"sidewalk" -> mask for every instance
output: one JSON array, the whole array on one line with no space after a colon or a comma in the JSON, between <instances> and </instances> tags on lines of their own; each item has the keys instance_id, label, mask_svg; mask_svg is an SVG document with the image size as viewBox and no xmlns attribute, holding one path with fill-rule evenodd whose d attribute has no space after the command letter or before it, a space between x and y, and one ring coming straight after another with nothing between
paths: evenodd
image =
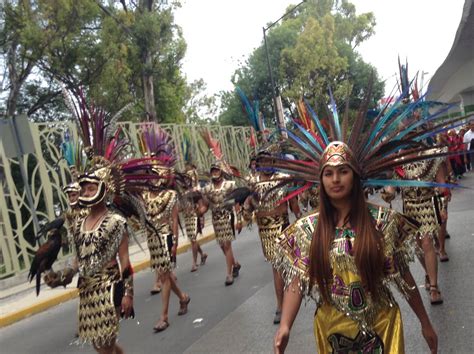
<instances>
[{"instance_id":1,"label":"sidewalk","mask_svg":"<svg viewBox=\"0 0 474 354\"><path fill-rule=\"evenodd\" d=\"M42 281L40 296L36 296L35 285L35 281L25 283L0 291L0 299L1 303L0 310L0 328L4 327L21 320L25 318L46 310L61 303L65 302L78 296L78 290L71 285L77 283L77 275L67 288L59 288L51 289ZM142 251L137 243L130 245L130 259L135 272L138 272L149 268L149 255L146 240L141 242ZM206 226L204 227L203 234L197 239L200 244L207 243L215 238L212 225L210 220L206 220ZM180 233L179 242L177 253L180 254L187 252L190 247L189 239ZM55 267L59 269L62 267Z\"/></svg>"}]
</instances>

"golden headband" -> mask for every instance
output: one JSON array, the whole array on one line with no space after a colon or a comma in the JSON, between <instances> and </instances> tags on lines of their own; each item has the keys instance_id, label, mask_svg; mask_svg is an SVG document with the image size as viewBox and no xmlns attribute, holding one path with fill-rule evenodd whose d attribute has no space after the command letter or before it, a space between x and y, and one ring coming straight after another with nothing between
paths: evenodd
<instances>
[{"instance_id":1,"label":"golden headband","mask_svg":"<svg viewBox=\"0 0 474 354\"><path fill-rule=\"evenodd\" d=\"M343 142L338 141L334 141L329 144L323 152L320 161L320 175L326 166L332 166L334 167L343 165L347 165L351 167L357 174L360 174L357 161L354 157L353 153L349 146Z\"/></svg>"}]
</instances>

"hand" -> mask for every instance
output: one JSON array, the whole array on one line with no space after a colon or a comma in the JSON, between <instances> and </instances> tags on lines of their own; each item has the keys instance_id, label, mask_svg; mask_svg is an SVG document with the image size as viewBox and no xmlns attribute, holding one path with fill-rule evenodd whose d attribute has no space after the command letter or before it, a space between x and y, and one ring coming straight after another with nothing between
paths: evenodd
<instances>
[{"instance_id":1,"label":"hand","mask_svg":"<svg viewBox=\"0 0 474 354\"><path fill-rule=\"evenodd\" d=\"M446 210L442 210L441 212L440 210L440 216L442 223L445 223L446 222L448 217L447 214Z\"/></svg>"},{"instance_id":2,"label":"hand","mask_svg":"<svg viewBox=\"0 0 474 354\"><path fill-rule=\"evenodd\" d=\"M173 259L174 258L175 260L177 253L177 243L173 243L173 245L171 249L171 254Z\"/></svg>"},{"instance_id":3,"label":"hand","mask_svg":"<svg viewBox=\"0 0 474 354\"><path fill-rule=\"evenodd\" d=\"M238 232L238 234L240 234L242 230L242 222L238 221L240 222L237 222L236 228Z\"/></svg>"},{"instance_id":4,"label":"hand","mask_svg":"<svg viewBox=\"0 0 474 354\"><path fill-rule=\"evenodd\" d=\"M437 353L438 342L438 338L436 333L431 324L423 326L422 327L422 333L431 351L431 353Z\"/></svg>"},{"instance_id":5,"label":"hand","mask_svg":"<svg viewBox=\"0 0 474 354\"><path fill-rule=\"evenodd\" d=\"M128 318L131 316L133 307L133 297L129 296L123 296L122 298L121 307L121 311L122 317L127 318Z\"/></svg>"},{"instance_id":6,"label":"hand","mask_svg":"<svg viewBox=\"0 0 474 354\"><path fill-rule=\"evenodd\" d=\"M52 288L55 288L62 284L60 284L60 275L57 273L53 271L51 271L44 276L44 280L47 285Z\"/></svg>"},{"instance_id":7,"label":"hand","mask_svg":"<svg viewBox=\"0 0 474 354\"><path fill-rule=\"evenodd\" d=\"M274 338L274 353L279 354L283 354L284 353L289 340L289 338L290 332L288 328L285 328L280 326L277 331Z\"/></svg>"}]
</instances>

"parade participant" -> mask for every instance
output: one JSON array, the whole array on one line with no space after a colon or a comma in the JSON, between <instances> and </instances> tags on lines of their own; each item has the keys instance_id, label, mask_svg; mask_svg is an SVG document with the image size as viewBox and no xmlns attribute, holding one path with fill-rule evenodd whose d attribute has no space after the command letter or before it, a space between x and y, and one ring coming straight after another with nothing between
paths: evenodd
<instances>
[{"instance_id":1,"label":"parade participant","mask_svg":"<svg viewBox=\"0 0 474 354\"><path fill-rule=\"evenodd\" d=\"M363 192L364 186L401 185L398 181L386 179L386 174L396 167L406 162L414 162L430 156L421 157L413 153L417 148L398 154L399 147L391 142L396 139L402 145L411 145L423 137L423 133L418 133L409 140L405 134L418 121L410 119L409 129L400 131L397 119L406 115L405 109L398 115L384 109L371 126L363 128L369 99L365 99L358 114L350 135L339 126L335 104L331 96L331 127L336 141L330 142L315 113L313 117L318 126L318 134L323 138L323 145L299 128L296 132L288 132L290 142L305 156L311 158L311 162L272 157L262 161L262 166L280 169L291 175L289 182L304 181L308 182L301 190L315 184L320 184L320 201L319 211L297 221L284 231L278 241L276 266L288 286L284 298L281 323L274 340L275 352L283 352L288 342L290 331L301 303L302 297L310 294L317 299L318 306L314 322L318 352L404 352L402 321L399 309L388 286L392 282L406 297L422 326L422 332L431 350L437 352L437 337L424 308L418 290L409 270L408 263L412 258L411 251L417 224L405 216L389 209L366 203ZM405 185L434 186L438 184L419 181L404 181ZM400 106L400 99L394 105ZM427 132L432 134L435 128Z\"/></svg>"},{"instance_id":2,"label":"parade participant","mask_svg":"<svg viewBox=\"0 0 474 354\"><path fill-rule=\"evenodd\" d=\"M430 293L430 301L432 305L442 304L444 300L439 289L438 282L438 261L434 243L438 243L438 237L440 230L440 225L447 220L446 208L440 208L438 215L436 212L436 206L437 198L435 189L430 187L403 187L402 192L403 210L404 214L416 220L420 225L417 242L423 253L418 257L426 272L425 279L425 287ZM420 180L430 182L436 182L440 184L446 183L447 177L445 174L445 169L442 167L443 159L433 159L431 160L424 160L409 164L402 165L396 169L394 178L405 180ZM386 187L384 195L384 200L389 201L395 196L395 187ZM441 188L440 193L450 197L449 189ZM435 149L434 152L427 152L431 154L439 151Z\"/></svg>"},{"instance_id":3,"label":"parade participant","mask_svg":"<svg viewBox=\"0 0 474 354\"><path fill-rule=\"evenodd\" d=\"M301 213L299 209L297 198L287 198L289 193L286 186L279 188L278 186L281 180L288 177L282 173L278 173L271 169L263 169L257 173L249 187L252 194L245 201L243 207L243 217L245 221L251 221L254 211L259 231L259 235L265 260L272 264L273 270L274 285L277 302L277 306L273 322L276 324L280 323L284 286L281 276L273 266L275 255L276 239L289 224L288 206L291 209L297 218L301 217ZM257 166L259 157L265 155L277 154L279 149L277 145L271 145L265 149L262 149L257 155Z\"/></svg>"},{"instance_id":4,"label":"parade participant","mask_svg":"<svg viewBox=\"0 0 474 354\"><path fill-rule=\"evenodd\" d=\"M158 274L161 284L162 309L160 317L153 329L156 333L166 330L169 326L168 311L171 291L173 291L179 299L180 308L178 312L180 316L187 313L190 296L182 291L177 285L177 281L172 272L176 265L176 255L178 244L178 194L172 187L175 174L173 167L176 161L176 156L170 136L155 123L145 123L140 126L140 147L143 155L153 157L158 161L152 170L153 174L160 178L155 181L152 189L142 193L142 197L150 224L147 228L147 242L150 253L150 268Z\"/></svg>"},{"instance_id":5,"label":"parade participant","mask_svg":"<svg viewBox=\"0 0 474 354\"><path fill-rule=\"evenodd\" d=\"M66 103L78 122L80 136L88 159L85 171L77 178L81 189L79 200L81 206L91 211L85 216L77 217L72 228L72 243L75 261L61 273L61 281L65 284L71 281L75 271L79 272L78 288L79 292L78 330L79 342L92 344L98 353L124 353L117 343L117 339L120 317L134 317L133 304L133 271L128 254L128 240L130 233L127 226L127 220L124 215L136 215L140 217L140 226L145 227L145 214L139 201L132 194L150 187L148 175L137 174L137 171L150 170L156 161L147 158L126 160L128 144L121 136L121 130L114 127L124 109L112 117L92 103L87 103L82 90L79 90L79 95L76 99L77 105L65 91ZM120 208L124 213L118 212L116 208Z\"/></svg>"},{"instance_id":6,"label":"parade participant","mask_svg":"<svg viewBox=\"0 0 474 354\"><path fill-rule=\"evenodd\" d=\"M191 243L192 257L193 261L192 263L191 272L195 272L198 268L197 261L198 254L200 255L201 265L205 265L208 255L203 252L197 240L198 235L202 233L203 226L201 220L196 211L197 207L196 199L200 200L200 193L199 178L196 166L192 163L192 155L190 149L190 144L188 139L184 139L182 146L185 163L185 173L187 176L186 183L183 190L180 202L181 209L184 216L186 235Z\"/></svg>"},{"instance_id":7,"label":"parade participant","mask_svg":"<svg viewBox=\"0 0 474 354\"><path fill-rule=\"evenodd\" d=\"M223 252L226 259L226 274L225 285L228 286L234 284L234 278L238 277L241 266L234 255L232 247L232 243L235 239L235 218L233 209L235 209L239 218L237 225L237 231L240 232L242 227L242 218L239 205L234 206L225 204L225 197L235 189L235 182L227 179L232 175L236 175L236 171L225 162L218 142L213 139L208 131L204 131L203 137L210 149L216 160L210 167L210 175L211 181L201 191L204 198L199 201L198 210L199 215L204 215L210 207L211 210L213 226L216 240Z\"/></svg>"},{"instance_id":8,"label":"parade participant","mask_svg":"<svg viewBox=\"0 0 474 354\"><path fill-rule=\"evenodd\" d=\"M77 217L85 217L88 212L86 208L81 208L78 201L81 188L77 182L78 174L82 169L82 164L83 156L80 144L74 144L71 140L67 131L66 133L61 148L63 156L68 165L72 181L63 187L63 191L66 195L67 199L67 208L57 219L52 222L45 225L38 233L37 239L43 234L53 233L48 241L38 249L33 260L30 271L30 276L37 275L36 290L38 296L40 289L40 273L46 270L50 270L44 277L45 282L52 288L62 285L63 286L67 285L61 278L61 274L53 271L52 266L56 260L62 245L70 247L72 244L72 228ZM61 230L64 224L67 232L66 238L62 236Z\"/></svg>"}]
</instances>

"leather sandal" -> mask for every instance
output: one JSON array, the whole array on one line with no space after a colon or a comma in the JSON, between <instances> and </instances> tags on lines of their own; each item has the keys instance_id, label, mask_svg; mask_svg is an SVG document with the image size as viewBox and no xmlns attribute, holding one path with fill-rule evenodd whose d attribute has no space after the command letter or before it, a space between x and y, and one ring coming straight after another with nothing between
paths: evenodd
<instances>
[{"instance_id":1,"label":"leather sandal","mask_svg":"<svg viewBox=\"0 0 474 354\"><path fill-rule=\"evenodd\" d=\"M199 269L198 268L195 264L193 267L192 265L191 272L195 272Z\"/></svg>"},{"instance_id":2,"label":"leather sandal","mask_svg":"<svg viewBox=\"0 0 474 354\"><path fill-rule=\"evenodd\" d=\"M232 276L227 276L225 281L225 285L228 286L232 285L234 282L234 280Z\"/></svg>"},{"instance_id":3,"label":"leather sandal","mask_svg":"<svg viewBox=\"0 0 474 354\"><path fill-rule=\"evenodd\" d=\"M241 265L239 264L235 265L234 265L232 269L232 276L235 278L239 276L239 272L241 268Z\"/></svg>"},{"instance_id":4,"label":"leather sandal","mask_svg":"<svg viewBox=\"0 0 474 354\"><path fill-rule=\"evenodd\" d=\"M205 253L203 253L201 257L201 265L205 265L208 255Z\"/></svg>"},{"instance_id":5,"label":"leather sandal","mask_svg":"<svg viewBox=\"0 0 474 354\"><path fill-rule=\"evenodd\" d=\"M161 288L154 288L150 290L150 294L153 295L159 294L161 292Z\"/></svg>"},{"instance_id":6,"label":"leather sandal","mask_svg":"<svg viewBox=\"0 0 474 354\"><path fill-rule=\"evenodd\" d=\"M184 300L181 300L179 301L180 305L180 310L179 308L178 316L185 315L188 311L188 305L190 301L191 300L189 295L186 296L188 297Z\"/></svg>"},{"instance_id":7,"label":"leather sandal","mask_svg":"<svg viewBox=\"0 0 474 354\"><path fill-rule=\"evenodd\" d=\"M438 305L443 303L443 299L437 285L431 285L430 288L430 301L432 305ZM433 299L433 294L436 297L434 298Z\"/></svg>"},{"instance_id":8,"label":"leather sandal","mask_svg":"<svg viewBox=\"0 0 474 354\"><path fill-rule=\"evenodd\" d=\"M279 324L281 320L281 311L276 311L275 314L273 322L275 324Z\"/></svg>"},{"instance_id":9,"label":"leather sandal","mask_svg":"<svg viewBox=\"0 0 474 354\"><path fill-rule=\"evenodd\" d=\"M158 324L157 325L153 327L154 332L156 333L161 332L165 330L169 327L169 324L167 320L160 320Z\"/></svg>"},{"instance_id":10,"label":"leather sandal","mask_svg":"<svg viewBox=\"0 0 474 354\"><path fill-rule=\"evenodd\" d=\"M440 252L439 255L440 262L447 262L449 261L449 257L445 251L444 254Z\"/></svg>"}]
</instances>

